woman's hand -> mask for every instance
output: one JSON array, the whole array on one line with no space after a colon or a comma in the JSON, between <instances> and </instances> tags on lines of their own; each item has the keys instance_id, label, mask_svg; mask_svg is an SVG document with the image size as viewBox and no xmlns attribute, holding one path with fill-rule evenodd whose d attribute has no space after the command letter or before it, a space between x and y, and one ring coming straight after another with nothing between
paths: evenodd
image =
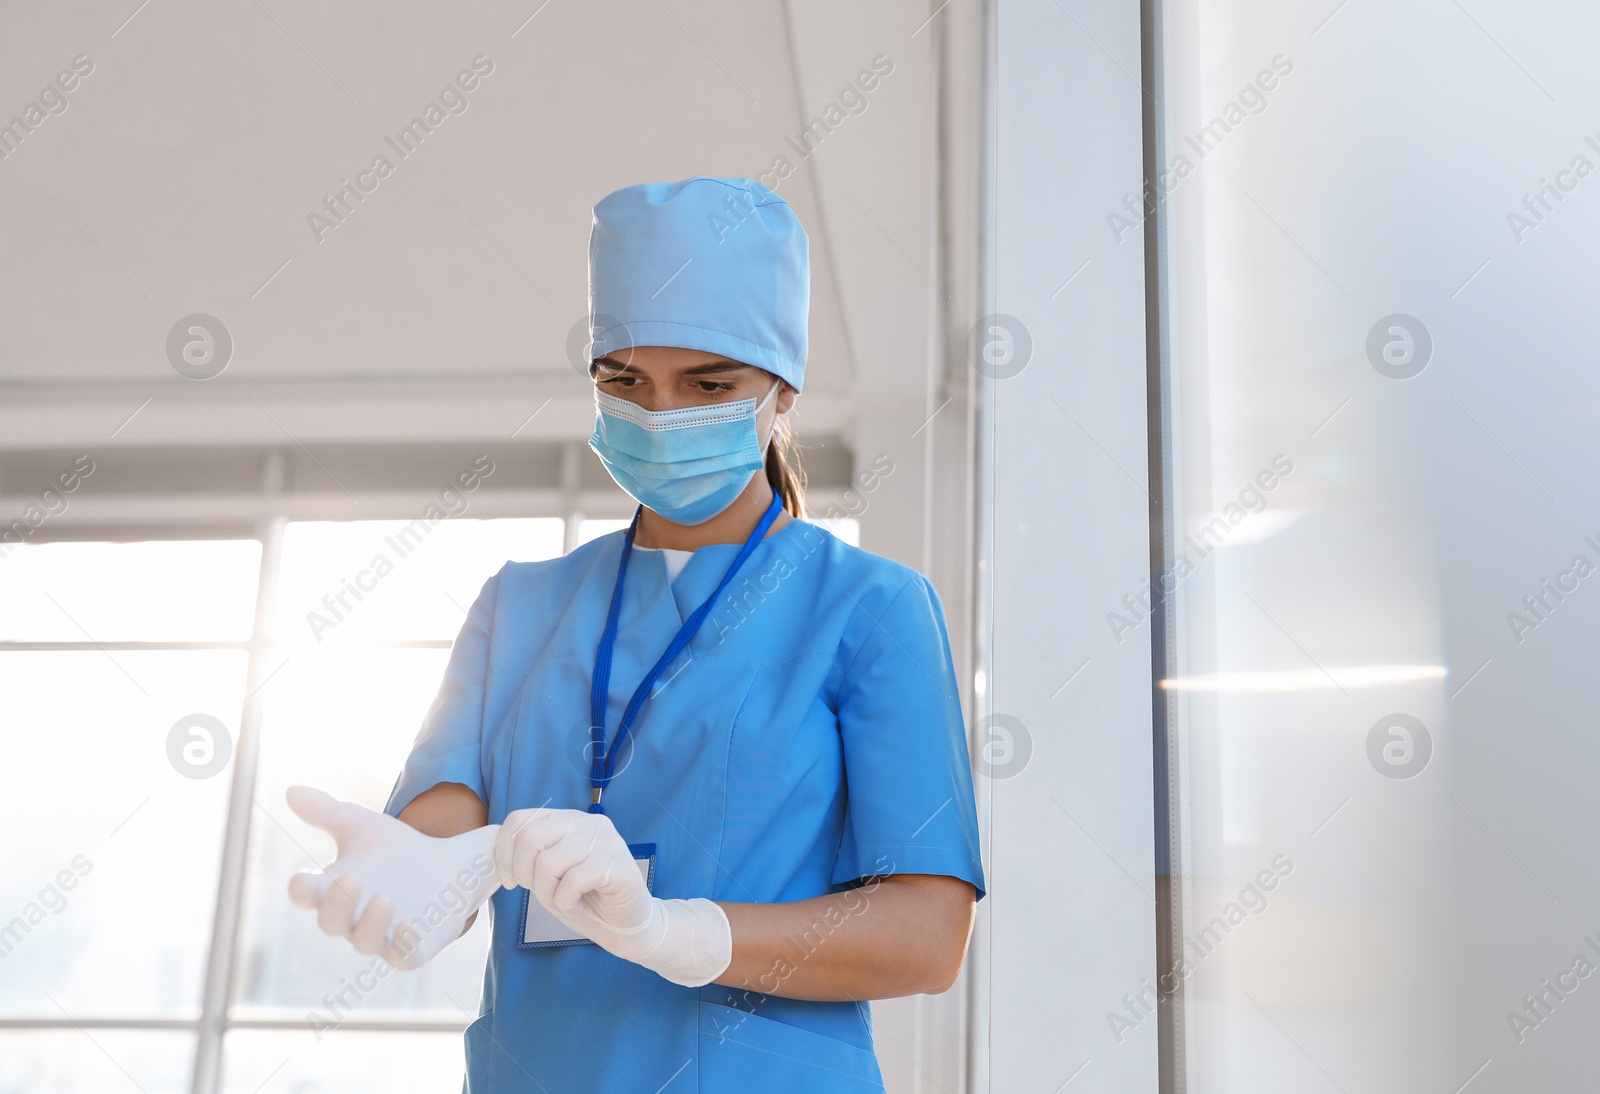
<instances>
[{"instance_id":1,"label":"woman's hand","mask_svg":"<svg viewBox=\"0 0 1600 1094\"><path fill-rule=\"evenodd\" d=\"M567 809L538 808L513 812L506 817L494 848L494 865L502 885L528 887L536 900L562 923L617 956L649 968L671 981L691 987L709 983L728 967L732 943L726 916L717 905L706 899L662 900L651 896L638 865L608 816Z\"/></svg>"},{"instance_id":2,"label":"woman's hand","mask_svg":"<svg viewBox=\"0 0 1600 1094\"><path fill-rule=\"evenodd\" d=\"M515 811L507 816L494 849L494 863L501 885L528 888L540 904L574 929L593 926L606 930L634 933L647 921L651 897L631 853L607 816L568 809L537 808Z\"/></svg>"},{"instance_id":3,"label":"woman's hand","mask_svg":"<svg viewBox=\"0 0 1600 1094\"><path fill-rule=\"evenodd\" d=\"M298 907L316 910L319 928L331 936L348 938L359 953L381 956L399 969L416 969L460 935L476 910L497 890L491 854L499 826L481 827L447 839L432 837L401 821L353 803L340 801L320 790L297 785L285 794L292 810L304 820L334 836L338 856L325 872L300 872L289 881L290 898Z\"/></svg>"}]
</instances>

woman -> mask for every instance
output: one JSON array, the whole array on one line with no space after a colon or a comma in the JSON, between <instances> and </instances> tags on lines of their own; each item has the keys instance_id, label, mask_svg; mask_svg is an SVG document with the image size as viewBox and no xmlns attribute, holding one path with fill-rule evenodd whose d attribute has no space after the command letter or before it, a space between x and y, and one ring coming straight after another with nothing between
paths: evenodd
<instances>
[{"instance_id":1,"label":"woman","mask_svg":"<svg viewBox=\"0 0 1600 1094\"><path fill-rule=\"evenodd\" d=\"M341 855L325 876L301 875L290 888L299 904L317 907L322 928L410 968L437 952L493 893L493 940L481 1016L466 1032L470 1091L862 1091L882 1088L865 1000L947 990L960 970L983 880L962 712L941 606L931 584L914 570L845 544L803 518L801 488L777 438L803 384L809 299L807 237L787 204L753 180L701 178L623 188L597 204L589 254L597 422L591 444L619 485L641 503L631 526L547 562L509 563L484 586L454 647L442 687L387 805L388 818L299 788L291 804L338 837Z\"/></svg>"}]
</instances>

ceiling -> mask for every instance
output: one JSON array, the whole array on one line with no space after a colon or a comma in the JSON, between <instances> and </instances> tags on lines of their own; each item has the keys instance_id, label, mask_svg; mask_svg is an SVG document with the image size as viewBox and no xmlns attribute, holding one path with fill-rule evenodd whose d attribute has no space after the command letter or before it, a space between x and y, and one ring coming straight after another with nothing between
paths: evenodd
<instances>
[{"instance_id":1,"label":"ceiling","mask_svg":"<svg viewBox=\"0 0 1600 1094\"><path fill-rule=\"evenodd\" d=\"M854 441L864 419L903 401L899 417L920 418L939 308L951 289L939 266L937 32L926 3L752 0L521 0L450 5L168 0L103 5L38 5L0 4L0 119L24 116L61 69L93 69L0 160L0 449L584 438L593 422L587 383L569 357L586 312L586 247L593 203L618 186L701 174L761 177L792 204L812 238L811 363L797 418L801 433ZM227 368L205 381L181 377L167 356L168 332L194 313L216 317L234 343ZM805 158L790 141L877 58L882 78ZM333 228L309 220L328 196L384 155L392 168ZM405 156L387 141L436 102L455 108ZM475 63L482 74L461 107L446 85Z\"/></svg>"}]
</instances>

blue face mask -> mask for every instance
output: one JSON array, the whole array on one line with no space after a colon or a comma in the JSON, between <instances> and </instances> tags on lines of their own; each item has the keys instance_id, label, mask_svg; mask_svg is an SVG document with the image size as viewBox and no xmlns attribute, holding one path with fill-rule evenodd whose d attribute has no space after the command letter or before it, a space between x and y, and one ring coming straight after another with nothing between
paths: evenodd
<instances>
[{"instance_id":1,"label":"blue face mask","mask_svg":"<svg viewBox=\"0 0 1600 1094\"><path fill-rule=\"evenodd\" d=\"M756 399L655 412L596 389L597 423L589 443L617 484L641 504L676 524L691 525L701 524L728 508L765 464L764 446L757 433L757 418L777 392L777 381L758 405Z\"/></svg>"}]
</instances>

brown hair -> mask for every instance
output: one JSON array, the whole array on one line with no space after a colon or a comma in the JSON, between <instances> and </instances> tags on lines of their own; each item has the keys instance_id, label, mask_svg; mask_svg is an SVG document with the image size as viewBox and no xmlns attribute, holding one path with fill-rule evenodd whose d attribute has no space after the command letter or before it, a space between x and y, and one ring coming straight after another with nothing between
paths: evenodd
<instances>
[{"instance_id":1,"label":"brown hair","mask_svg":"<svg viewBox=\"0 0 1600 1094\"><path fill-rule=\"evenodd\" d=\"M804 497L806 482L793 432L785 414L775 417L772 435L767 451L765 468L767 480L775 493L782 499L784 507L794 519L805 518Z\"/></svg>"}]
</instances>

